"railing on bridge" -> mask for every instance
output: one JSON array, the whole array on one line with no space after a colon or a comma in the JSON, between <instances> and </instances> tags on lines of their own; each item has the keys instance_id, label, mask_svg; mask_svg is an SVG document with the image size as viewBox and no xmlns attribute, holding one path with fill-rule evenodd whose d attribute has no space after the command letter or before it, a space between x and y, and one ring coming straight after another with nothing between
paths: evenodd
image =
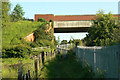
<instances>
[{"instance_id":1,"label":"railing on bridge","mask_svg":"<svg viewBox=\"0 0 120 80\"><path fill-rule=\"evenodd\" d=\"M60 53L64 54L65 56L67 54L70 49L68 49L72 46L73 46L72 42L71 44L67 44L57 45L56 49L57 47L57 52L60 51Z\"/></svg>"},{"instance_id":2,"label":"railing on bridge","mask_svg":"<svg viewBox=\"0 0 120 80\"><path fill-rule=\"evenodd\" d=\"M73 27L71 28L78 27L91 27L92 23L92 21L88 21L90 20L86 21L54 21L54 28L68 28Z\"/></svg>"},{"instance_id":3,"label":"railing on bridge","mask_svg":"<svg viewBox=\"0 0 120 80\"><path fill-rule=\"evenodd\" d=\"M72 45L73 47L73 43L69 44L67 44L57 45L57 48L69 49Z\"/></svg>"},{"instance_id":4,"label":"railing on bridge","mask_svg":"<svg viewBox=\"0 0 120 80\"><path fill-rule=\"evenodd\" d=\"M96 73L99 69L102 73L107 73L103 76L106 78L119 78L120 80L120 45L113 45L115 46L103 47L83 47L79 46L75 48L76 53L76 57L77 57L79 61L83 63L83 67L85 64L89 64L87 65L92 66L93 69Z\"/></svg>"}]
</instances>

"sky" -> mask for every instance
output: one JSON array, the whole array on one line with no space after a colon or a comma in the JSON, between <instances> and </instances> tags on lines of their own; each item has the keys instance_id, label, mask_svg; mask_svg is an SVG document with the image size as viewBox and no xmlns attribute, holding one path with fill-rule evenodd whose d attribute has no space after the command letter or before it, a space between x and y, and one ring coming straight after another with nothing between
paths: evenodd
<instances>
[{"instance_id":1,"label":"sky","mask_svg":"<svg viewBox=\"0 0 120 80\"><path fill-rule=\"evenodd\" d=\"M118 14L118 1L116 0L109 0L109 3L108 0L101 0L101 2L97 0L95 1L96 0L91 0L91 3L90 0L88 1L89 0L84 0L84 2L79 0L69 0L69 3L68 0L64 1L66 0L61 0L58 2L54 0L43 0L45 1L38 0L40 1L36 0L19 0L19 2L15 0L10 0L11 4L12 4L11 9L12 11L13 9L18 2L23 8L23 10L25 13L24 17L31 19L34 19L34 15L37 14L46 14L63 15L83 15L96 14L98 10L99 10L103 9L105 12L106 13L110 12L111 10L112 14ZM57 39L58 35L60 37L60 41L65 40L69 41L71 38L72 36L75 39L81 39L85 37L87 33L87 32L85 33L54 33L54 34Z\"/></svg>"}]
</instances>

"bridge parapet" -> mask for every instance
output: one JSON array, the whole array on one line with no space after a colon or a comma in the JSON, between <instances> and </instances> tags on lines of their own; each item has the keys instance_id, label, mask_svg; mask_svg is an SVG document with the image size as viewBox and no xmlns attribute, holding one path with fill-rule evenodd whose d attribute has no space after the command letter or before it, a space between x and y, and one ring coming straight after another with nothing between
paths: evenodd
<instances>
[{"instance_id":1,"label":"bridge parapet","mask_svg":"<svg viewBox=\"0 0 120 80\"><path fill-rule=\"evenodd\" d=\"M54 21L54 28L76 28L79 27L77 28L84 27L91 27L92 23L92 21Z\"/></svg>"}]
</instances>

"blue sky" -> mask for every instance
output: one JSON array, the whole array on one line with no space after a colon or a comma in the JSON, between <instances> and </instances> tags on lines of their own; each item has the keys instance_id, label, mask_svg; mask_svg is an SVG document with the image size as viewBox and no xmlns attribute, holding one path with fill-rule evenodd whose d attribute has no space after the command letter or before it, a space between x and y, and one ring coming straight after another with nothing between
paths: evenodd
<instances>
[{"instance_id":1,"label":"blue sky","mask_svg":"<svg viewBox=\"0 0 120 80\"><path fill-rule=\"evenodd\" d=\"M37 1L35 2L31 1L33 2L23 1L19 2L15 1L10 1L12 5L11 8L13 9L18 2L23 8L23 10L25 13L24 17L32 19L34 19L34 15L37 14L47 14L62 15L79 15L92 14L96 14L98 10L102 9L106 12L105 13L111 12L110 11L114 14L118 14L118 2L113 1L111 2L39 2L41 1L37 2ZM72 37L71 36L75 39L81 39L85 37L87 33L62 33L64 34L59 33L59 34L57 33L53 34L57 37L60 36L60 40L66 40L70 41L68 40Z\"/></svg>"}]
</instances>

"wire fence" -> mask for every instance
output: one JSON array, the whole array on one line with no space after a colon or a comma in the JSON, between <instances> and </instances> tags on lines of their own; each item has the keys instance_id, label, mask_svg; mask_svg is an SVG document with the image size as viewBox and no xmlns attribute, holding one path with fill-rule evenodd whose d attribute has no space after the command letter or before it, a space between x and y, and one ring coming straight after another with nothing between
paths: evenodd
<instances>
[{"instance_id":1,"label":"wire fence","mask_svg":"<svg viewBox=\"0 0 120 80\"><path fill-rule=\"evenodd\" d=\"M80 62L81 62L83 66L87 64L88 65L92 67L92 68L95 72L96 74L99 70L99 72L104 73L104 77L107 78L119 78L120 80L120 45L113 45L115 46L103 47L96 47L98 46L90 47L84 47L80 46L76 47L75 46L76 56Z\"/></svg>"},{"instance_id":2,"label":"wire fence","mask_svg":"<svg viewBox=\"0 0 120 80\"><path fill-rule=\"evenodd\" d=\"M34 69L32 70L33 69L29 69L25 71L27 73L23 74L22 70L24 66L24 65L22 65L22 63L23 62L19 62L21 63L19 64L23 66L21 66L19 66L18 71L18 80L22 80L22 79L26 80L37 79L40 74L41 71L44 66L45 61L47 60L51 60L51 58L53 58L56 54L57 53L50 51L52 52L43 52L40 54L38 54L36 58L35 58L33 63L30 63L33 65L29 66Z\"/></svg>"}]
</instances>

